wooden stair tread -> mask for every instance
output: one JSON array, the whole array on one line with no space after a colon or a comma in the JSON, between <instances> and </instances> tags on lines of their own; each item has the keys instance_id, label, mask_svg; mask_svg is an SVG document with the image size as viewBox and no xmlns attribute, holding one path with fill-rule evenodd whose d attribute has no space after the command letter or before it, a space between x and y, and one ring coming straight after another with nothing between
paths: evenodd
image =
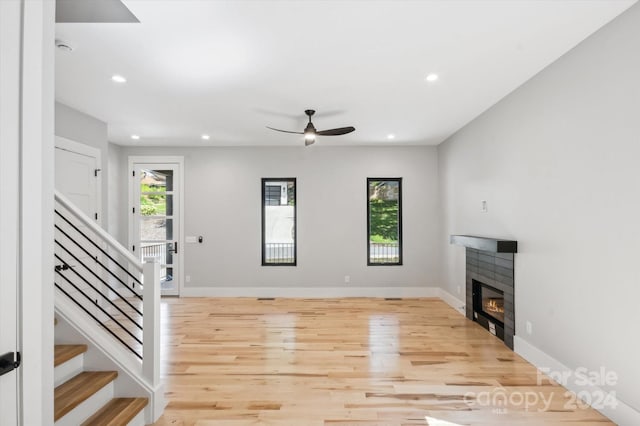
<instances>
[{"instance_id":1,"label":"wooden stair tread","mask_svg":"<svg viewBox=\"0 0 640 426\"><path fill-rule=\"evenodd\" d=\"M55 345L54 354L54 366L57 366L87 351L87 345Z\"/></svg>"},{"instance_id":2,"label":"wooden stair tread","mask_svg":"<svg viewBox=\"0 0 640 426\"><path fill-rule=\"evenodd\" d=\"M148 402L147 398L114 398L83 423L81 426L118 426L127 424L146 406Z\"/></svg>"},{"instance_id":3,"label":"wooden stair tread","mask_svg":"<svg viewBox=\"0 0 640 426\"><path fill-rule=\"evenodd\" d=\"M115 371L96 371L92 372L83 372L77 375L66 382L56 387L54 393L54 421L58 420L112 381L117 377L118 373Z\"/></svg>"}]
</instances>

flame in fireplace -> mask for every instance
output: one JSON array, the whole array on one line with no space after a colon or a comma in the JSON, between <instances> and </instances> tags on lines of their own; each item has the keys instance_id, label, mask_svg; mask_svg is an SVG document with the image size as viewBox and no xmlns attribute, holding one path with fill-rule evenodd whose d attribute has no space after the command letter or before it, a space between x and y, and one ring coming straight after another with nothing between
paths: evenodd
<instances>
[{"instance_id":1,"label":"flame in fireplace","mask_svg":"<svg viewBox=\"0 0 640 426\"><path fill-rule=\"evenodd\" d=\"M501 298L487 298L484 305L484 310L488 312L495 313L504 314L504 300Z\"/></svg>"}]
</instances>

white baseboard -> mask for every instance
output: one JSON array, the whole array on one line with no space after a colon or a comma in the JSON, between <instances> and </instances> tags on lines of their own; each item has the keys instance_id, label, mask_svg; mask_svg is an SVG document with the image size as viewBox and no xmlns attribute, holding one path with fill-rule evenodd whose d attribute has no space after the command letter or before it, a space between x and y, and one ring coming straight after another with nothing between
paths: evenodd
<instances>
[{"instance_id":1,"label":"white baseboard","mask_svg":"<svg viewBox=\"0 0 640 426\"><path fill-rule=\"evenodd\" d=\"M443 301L449 305L461 314L461 315L466 316L466 306L465 302L455 297L445 290L439 287L439 293L438 297L440 297Z\"/></svg>"},{"instance_id":2,"label":"white baseboard","mask_svg":"<svg viewBox=\"0 0 640 426\"><path fill-rule=\"evenodd\" d=\"M353 297L376 297L380 298L389 297L399 298L404 297L440 297L440 289L435 287L350 287L343 287L222 287L186 287L182 289L181 297L250 297L255 298L260 297L301 298L330 298Z\"/></svg>"},{"instance_id":3,"label":"white baseboard","mask_svg":"<svg viewBox=\"0 0 640 426\"><path fill-rule=\"evenodd\" d=\"M633 426L640 425L640 412L623 402L614 394L610 394L600 387L593 385L582 385L577 383L576 372L567 367L560 362L523 339L516 335L514 338L514 351L543 372L548 371L552 372L558 376L565 374L568 379L561 384L569 390L579 395L582 391L591 396L595 396L608 395L609 400L613 404L605 404L605 406L591 406L617 424L623 426ZM601 398L592 398L595 400Z\"/></svg>"}]
</instances>

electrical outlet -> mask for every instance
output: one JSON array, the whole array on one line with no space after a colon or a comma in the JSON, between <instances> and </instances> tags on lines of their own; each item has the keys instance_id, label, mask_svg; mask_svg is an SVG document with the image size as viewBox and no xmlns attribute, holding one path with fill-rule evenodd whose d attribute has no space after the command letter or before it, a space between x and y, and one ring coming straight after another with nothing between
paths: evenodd
<instances>
[{"instance_id":1,"label":"electrical outlet","mask_svg":"<svg viewBox=\"0 0 640 426\"><path fill-rule=\"evenodd\" d=\"M349 275L345 275L344 278L344 282L346 283L350 283L350 277Z\"/></svg>"},{"instance_id":2,"label":"electrical outlet","mask_svg":"<svg viewBox=\"0 0 640 426\"><path fill-rule=\"evenodd\" d=\"M185 282L189 283L191 280L191 279L190 275L186 275L185 278Z\"/></svg>"},{"instance_id":3,"label":"electrical outlet","mask_svg":"<svg viewBox=\"0 0 640 426\"><path fill-rule=\"evenodd\" d=\"M481 211L485 213L488 212L488 205L486 200L482 200L481 203Z\"/></svg>"},{"instance_id":4,"label":"electrical outlet","mask_svg":"<svg viewBox=\"0 0 640 426\"><path fill-rule=\"evenodd\" d=\"M457 294L460 295L461 293L461 287L459 286L457 286Z\"/></svg>"},{"instance_id":5,"label":"electrical outlet","mask_svg":"<svg viewBox=\"0 0 640 426\"><path fill-rule=\"evenodd\" d=\"M530 321L526 321L526 330L527 334L531 335L532 333L532 323Z\"/></svg>"}]
</instances>

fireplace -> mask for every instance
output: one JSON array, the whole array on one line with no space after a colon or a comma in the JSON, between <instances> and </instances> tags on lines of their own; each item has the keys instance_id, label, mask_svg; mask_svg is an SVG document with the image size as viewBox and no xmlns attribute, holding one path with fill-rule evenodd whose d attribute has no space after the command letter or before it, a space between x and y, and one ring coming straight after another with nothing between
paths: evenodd
<instances>
[{"instance_id":1,"label":"fireplace","mask_svg":"<svg viewBox=\"0 0 640 426\"><path fill-rule=\"evenodd\" d=\"M503 341L509 348L513 349L513 341L515 333L514 276L514 256L517 251L517 241L462 235L451 235L450 243L466 246L466 317L476 322Z\"/></svg>"},{"instance_id":2,"label":"fireplace","mask_svg":"<svg viewBox=\"0 0 640 426\"><path fill-rule=\"evenodd\" d=\"M504 329L505 313L504 292L479 281L472 279L473 312L474 320L482 324L492 334L504 340Z\"/></svg>"}]
</instances>

